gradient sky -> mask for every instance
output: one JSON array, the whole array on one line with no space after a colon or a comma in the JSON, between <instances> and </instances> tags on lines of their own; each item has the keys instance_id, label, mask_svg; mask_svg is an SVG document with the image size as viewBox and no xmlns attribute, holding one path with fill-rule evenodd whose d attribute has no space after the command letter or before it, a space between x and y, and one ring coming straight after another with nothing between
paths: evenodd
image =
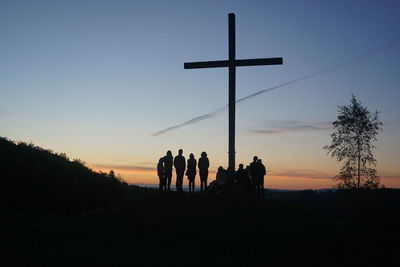
<instances>
[{"instance_id":1,"label":"gradient sky","mask_svg":"<svg viewBox=\"0 0 400 267\"><path fill-rule=\"evenodd\" d=\"M237 71L237 99L332 66L342 63L358 55L367 55L361 59L329 72L257 96L237 105L237 163L249 164L253 155L258 155L267 166L266 187L292 189L333 187L332 177L338 172L339 166L321 147L330 143L331 123L337 116L337 106L348 104L352 93L372 111L378 110L385 129L379 134L375 155L378 161L378 173L387 187L400 187L400 106L400 42L370 54L371 50L400 39L400 2L395 0L359 1L125 1L36 1L0 0L0 136L28 142L80 159L96 170L114 170L131 183L157 183L155 168L158 159L171 149L176 156L178 148L183 148L186 157L193 152L197 159L202 151L207 151L213 172L221 165L227 167L227 111L215 117L156 137L151 134L215 110L228 104L227 68L184 70L183 63L190 61L225 60L228 55L228 13L236 12L236 58L284 57L284 66L241 67ZM210 173L210 180L215 179L215 173Z\"/></svg>"}]
</instances>

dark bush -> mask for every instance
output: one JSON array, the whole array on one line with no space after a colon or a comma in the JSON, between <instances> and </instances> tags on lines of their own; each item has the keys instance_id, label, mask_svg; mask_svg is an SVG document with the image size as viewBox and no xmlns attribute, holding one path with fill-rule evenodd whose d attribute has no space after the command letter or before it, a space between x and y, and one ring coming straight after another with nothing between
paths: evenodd
<instances>
[{"instance_id":1,"label":"dark bush","mask_svg":"<svg viewBox=\"0 0 400 267\"><path fill-rule=\"evenodd\" d=\"M0 137L0 206L4 209L37 209L65 211L72 212L86 210L117 200L127 197L130 191L129 185L124 182L111 171L110 173L96 172L85 166L83 162L79 160L69 160L66 154L62 153L58 154L34 145L21 142L13 142L5 138Z\"/></svg>"}]
</instances>

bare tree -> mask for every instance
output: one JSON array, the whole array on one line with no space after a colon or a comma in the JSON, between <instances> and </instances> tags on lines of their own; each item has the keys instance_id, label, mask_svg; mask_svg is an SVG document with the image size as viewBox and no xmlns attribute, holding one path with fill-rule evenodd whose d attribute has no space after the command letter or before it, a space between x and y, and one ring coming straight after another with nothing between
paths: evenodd
<instances>
[{"instance_id":1,"label":"bare tree","mask_svg":"<svg viewBox=\"0 0 400 267\"><path fill-rule=\"evenodd\" d=\"M373 143L377 140L377 134L382 128L383 123L378 120L378 111L372 113L365 107L353 95L348 106L338 106L338 116L337 120L333 122L335 132L331 134L332 140L332 144L324 147L332 158L336 158L342 165L339 174L332 179L338 183L337 187L342 189L361 188L369 188L371 189L378 188L380 184L380 179L375 168L377 163L376 159L373 156L372 151L375 147Z\"/></svg>"}]
</instances>

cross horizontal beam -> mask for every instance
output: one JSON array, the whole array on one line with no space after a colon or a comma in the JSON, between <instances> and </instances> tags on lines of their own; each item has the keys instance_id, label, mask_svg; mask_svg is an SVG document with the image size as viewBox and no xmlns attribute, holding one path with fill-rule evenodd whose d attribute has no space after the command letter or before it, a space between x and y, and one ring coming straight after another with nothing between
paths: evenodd
<instances>
[{"instance_id":1,"label":"cross horizontal beam","mask_svg":"<svg viewBox=\"0 0 400 267\"><path fill-rule=\"evenodd\" d=\"M246 59L234 60L232 65L237 67L244 66L250 66L271 65L278 65L283 64L283 60L280 56L279 58L268 58L250 59ZM210 68L227 67L229 67L232 61L226 60L222 60L220 61L212 61L194 62L190 62L184 63L184 69Z\"/></svg>"},{"instance_id":2,"label":"cross horizontal beam","mask_svg":"<svg viewBox=\"0 0 400 267\"><path fill-rule=\"evenodd\" d=\"M279 58L267 58L251 59L247 59L235 60L235 65L238 66L250 66L269 65L279 65L283 64L283 60L280 56Z\"/></svg>"},{"instance_id":3,"label":"cross horizontal beam","mask_svg":"<svg viewBox=\"0 0 400 267\"><path fill-rule=\"evenodd\" d=\"M196 62L192 62L184 63L184 69L189 69L206 68L211 68L224 67L228 67L229 65L229 61L227 60L223 60L219 61L210 61Z\"/></svg>"}]
</instances>

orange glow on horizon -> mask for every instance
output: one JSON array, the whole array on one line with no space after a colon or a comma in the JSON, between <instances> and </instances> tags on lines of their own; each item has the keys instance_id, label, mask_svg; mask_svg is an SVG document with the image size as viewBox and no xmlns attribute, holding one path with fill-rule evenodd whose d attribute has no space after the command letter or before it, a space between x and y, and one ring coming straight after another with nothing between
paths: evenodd
<instances>
[{"instance_id":1,"label":"orange glow on horizon","mask_svg":"<svg viewBox=\"0 0 400 267\"><path fill-rule=\"evenodd\" d=\"M331 179L334 175L323 178L308 177L308 175L300 176L281 175L277 173L271 173L266 175L264 184L265 188L274 189L300 190L334 188L336 183ZM117 174L121 175L121 176L125 182L133 184L146 184L150 185L158 184L159 182L156 169L143 167L133 167L129 169L125 167L118 168L118 166L113 166L112 170ZM388 188L400 188L400 177L394 176L381 176L381 184ZM101 165L89 165L93 170L98 171L109 172L110 169L99 167ZM216 176L216 171L210 171L209 174L208 183L212 182ZM173 186L176 180L175 179L176 175L173 171L172 184ZM197 186L199 182L199 178L197 174L196 179ZM184 185L186 186L188 182L187 179L184 179Z\"/></svg>"},{"instance_id":2,"label":"orange glow on horizon","mask_svg":"<svg viewBox=\"0 0 400 267\"><path fill-rule=\"evenodd\" d=\"M298 190L332 188L334 187L334 183L331 179L321 178L297 177L291 176L272 175L268 177L268 173L265 177L264 187L270 189L277 189Z\"/></svg>"}]
</instances>

